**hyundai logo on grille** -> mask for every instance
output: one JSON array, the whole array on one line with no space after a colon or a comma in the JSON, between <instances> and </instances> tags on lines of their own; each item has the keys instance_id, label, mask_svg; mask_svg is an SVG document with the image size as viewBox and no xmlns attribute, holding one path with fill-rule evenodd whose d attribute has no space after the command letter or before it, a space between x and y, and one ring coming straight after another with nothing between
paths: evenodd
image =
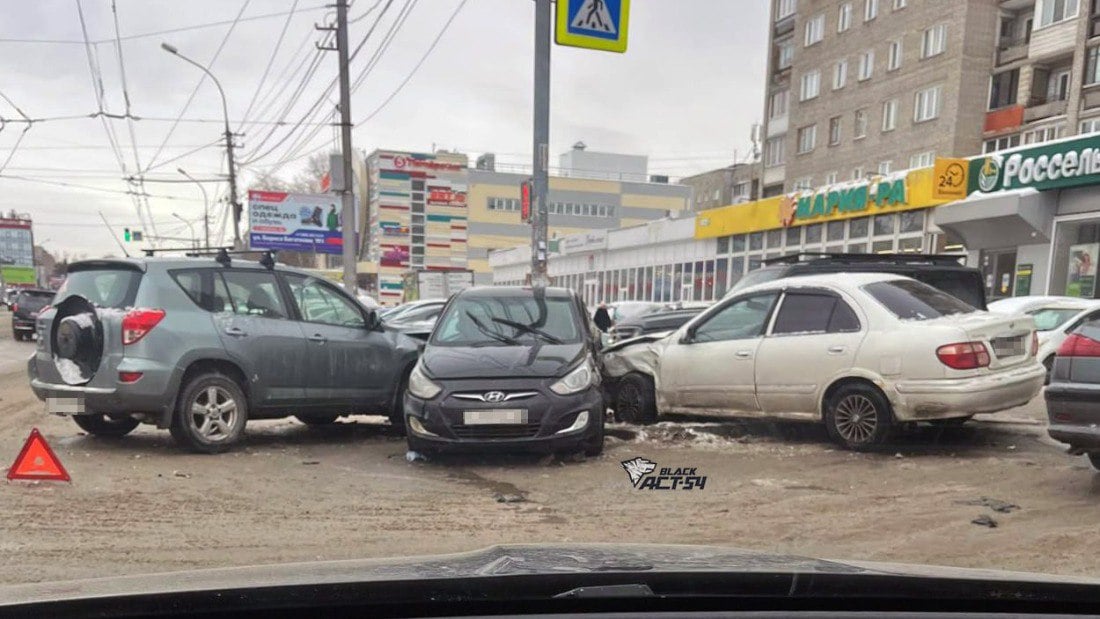
<instances>
[{"instance_id":1,"label":"hyundai logo on grille","mask_svg":"<svg viewBox=\"0 0 1100 619\"><path fill-rule=\"evenodd\" d=\"M491 391L484 394L483 399L487 402L494 403L504 401L506 397L504 393L500 391Z\"/></svg>"}]
</instances>

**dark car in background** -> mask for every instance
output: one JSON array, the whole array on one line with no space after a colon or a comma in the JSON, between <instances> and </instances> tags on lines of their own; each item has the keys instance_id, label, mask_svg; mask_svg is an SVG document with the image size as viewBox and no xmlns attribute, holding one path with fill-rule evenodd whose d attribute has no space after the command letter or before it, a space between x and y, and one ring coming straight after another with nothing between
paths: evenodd
<instances>
[{"instance_id":1,"label":"dark car in background","mask_svg":"<svg viewBox=\"0 0 1100 619\"><path fill-rule=\"evenodd\" d=\"M13 339L18 340L30 339L37 333L36 324L39 313L50 305L55 295L54 291L39 289L23 289L15 294L11 303L12 315L12 331Z\"/></svg>"},{"instance_id":2,"label":"dark car in background","mask_svg":"<svg viewBox=\"0 0 1100 619\"><path fill-rule=\"evenodd\" d=\"M952 295L978 309L987 310L985 289L981 271L976 268L964 266L966 257L958 255L886 254L847 254L803 252L761 261L764 267L749 272L728 291L727 296L747 287L781 278L817 274L852 272L888 273L910 277Z\"/></svg>"},{"instance_id":3,"label":"dark car in background","mask_svg":"<svg viewBox=\"0 0 1100 619\"><path fill-rule=\"evenodd\" d=\"M605 406L600 384L597 336L591 329L584 304L574 292L563 288L490 287L467 289L457 294L447 305L409 379L405 405L408 448L416 452L457 451L526 451L549 452L582 451L591 456L603 452Z\"/></svg>"},{"instance_id":4,"label":"dark car in background","mask_svg":"<svg viewBox=\"0 0 1100 619\"><path fill-rule=\"evenodd\" d=\"M1071 454L1086 454L1094 467L1100 470L1100 318L1091 318L1072 329L1054 357L1050 383L1045 389L1045 397L1049 422L1048 433L1053 439L1069 444Z\"/></svg>"},{"instance_id":5,"label":"dark car in background","mask_svg":"<svg viewBox=\"0 0 1100 619\"><path fill-rule=\"evenodd\" d=\"M704 310L704 306L695 308L663 310L644 314L622 321L611 328L609 334L609 339L612 343L648 334L674 331Z\"/></svg>"}]
</instances>

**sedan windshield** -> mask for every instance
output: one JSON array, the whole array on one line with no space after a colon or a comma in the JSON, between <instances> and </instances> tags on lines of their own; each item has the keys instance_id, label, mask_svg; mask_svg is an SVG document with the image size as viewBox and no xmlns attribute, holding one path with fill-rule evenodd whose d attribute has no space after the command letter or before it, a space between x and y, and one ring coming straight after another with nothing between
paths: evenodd
<instances>
[{"instance_id":1,"label":"sedan windshield","mask_svg":"<svg viewBox=\"0 0 1100 619\"><path fill-rule=\"evenodd\" d=\"M452 346L476 346L480 345L542 342L555 344L580 342L583 335L579 320L571 300L566 298L537 300L534 296L502 296L498 297L469 297L456 299L449 307L438 323L431 341L431 345Z\"/></svg>"},{"instance_id":2,"label":"sedan windshield","mask_svg":"<svg viewBox=\"0 0 1100 619\"><path fill-rule=\"evenodd\" d=\"M869 284L863 287L865 291L902 320L928 320L948 315L975 312L975 308L952 296L921 282L910 280L896 280Z\"/></svg>"}]
</instances>

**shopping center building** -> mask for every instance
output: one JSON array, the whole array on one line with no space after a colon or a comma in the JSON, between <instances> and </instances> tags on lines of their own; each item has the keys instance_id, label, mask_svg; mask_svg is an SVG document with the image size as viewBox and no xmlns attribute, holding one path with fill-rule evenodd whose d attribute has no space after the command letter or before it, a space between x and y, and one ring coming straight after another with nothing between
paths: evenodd
<instances>
[{"instance_id":1,"label":"shopping center building","mask_svg":"<svg viewBox=\"0 0 1100 619\"><path fill-rule=\"evenodd\" d=\"M1100 244L1100 133L962 159L939 159L934 166L856 182L839 184L699 212L693 217L666 219L619 230L566 236L550 261L550 274L556 284L582 291L586 302L633 300L666 301L710 301L719 298L746 273L760 266L762 260L800 252L855 253L957 253L983 272L988 299L1041 294L1098 297L1096 279ZM519 247L489 255L495 284L523 283L529 271L530 247ZM936 192L936 185L955 184L955 199Z\"/></svg>"}]
</instances>

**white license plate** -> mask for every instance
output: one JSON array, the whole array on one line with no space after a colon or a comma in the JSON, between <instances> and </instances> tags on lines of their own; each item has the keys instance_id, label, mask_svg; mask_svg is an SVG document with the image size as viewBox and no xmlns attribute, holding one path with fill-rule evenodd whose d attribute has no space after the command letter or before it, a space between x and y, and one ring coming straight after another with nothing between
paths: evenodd
<instances>
[{"instance_id":1,"label":"white license plate","mask_svg":"<svg viewBox=\"0 0 1100 619\"><path fill-rule=\"evenodd\" d=\"M81 396L73 397L46 397L46 408L48 413L62 415L66 415L81 414L85 413L84 398Z\"/></svg>"},{"instance_id":2,"label":"white license plate","mask_svg":"<svg viewBox=\"0 0 1100 619\"><path fill-rule=\"evenodd\" d=\"M527 423L528 411L525 409L494 409L490 410L468 410L463 412L463 420L465 425L490 425L523 424Z\"/></svg>"}]
</instances>

